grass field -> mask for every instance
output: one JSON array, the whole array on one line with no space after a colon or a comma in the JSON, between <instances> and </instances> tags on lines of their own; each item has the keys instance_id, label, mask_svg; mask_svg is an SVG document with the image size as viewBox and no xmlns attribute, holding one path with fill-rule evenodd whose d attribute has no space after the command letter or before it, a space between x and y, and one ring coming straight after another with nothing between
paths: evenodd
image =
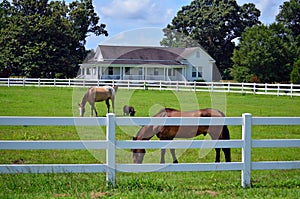
<instances>
[{"instance_id":1,"label":"grass field","mask_svg":"<svg viewBox=\"0 0 300 199\"><path fill-rule=\"evenodd\" d=\"M293 198L300 198L300 170L284 170L282 171L253 171L251 176L253 185L251 189L243 189L240 185L240 172L192 172L170 173L117 173L117 186L112 189L106 187L105 174L24 174L0 175L0 198L158 198ZM228 116L239 116L247 112L255 116L300 116L300 98L253 95L225 94L216 94L212 96L208 93L179 92L165 91L152 91L119 89L116 102L116 116L122 116L122 107L126 104L133 105L137 111L136 116L149 116L154 114L162 107L170 107L187 110L210 107L220 108ZM78 116L77 105L86 89L60 88L12 87L0 87L0 108L2 116ZM23 127L0 126L0 140L61 140L100 139L105 137L104 127L77 128L73 127L49 127L45 126L35 127L28 126ZM0 151L0 164L9 164L16 160L23 159L27 164L40 163L102 163L105 159L105 151L63 150L52 150L46 151L40 150L12 151ZM254 126L253 131L253 139L279 138L294 139L300 139L300 126ZM290 148L288 149L254 149L252 155L252 161L283 160L300 160L300 148ZM180 162L213 162L215 153L211 150L204 158L198 150L176 150ZM128 139L137 133L139 127L117 128L117 139ZM118 150L116 160L120 163L131 163L132 159L129 150ZM145 157L145 162L159 162L159 150L150 150ZM241 139L241 126L230 126L231 139ZM241 161L241 149L232 149L232 161ZM98 114L104 116L106 111L105 103L97 103ZM167 163L171 160L168 152ZM202 135L195 139L203 139Z\"/></svg>"}]
</instances>

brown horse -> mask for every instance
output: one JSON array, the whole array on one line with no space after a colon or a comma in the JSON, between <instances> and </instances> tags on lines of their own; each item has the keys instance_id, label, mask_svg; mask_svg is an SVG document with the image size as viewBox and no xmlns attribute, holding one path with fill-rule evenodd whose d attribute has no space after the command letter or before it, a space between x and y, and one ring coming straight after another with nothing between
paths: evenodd
<instances>
[{"instance_id":1,"label":"brown horse","mask_svg":"<svg viewBox=\"0 0 300 199\"><path fill-rule=\"evenodd\" d=\"M112 108L114 113L114 101L118 86L110 87L112 86L104 86L102 87L93 87L89 88L87 92L84 95L80 104L79 105L80 116L83 117L85 112L85 105L87 101L90 104L91 108L91 116L93 116L93 111L94 111L97 118L98 114L95 107L95 102L99 102L104 101L106 102L107 110L108 114L110 110L110 107L109 100L113 101L112 102Z\"/></svg>"},{"instance_id":2,"label":"brown horse","mask_svg":"<svg viewBox=\"0 0 300 199\"><path fill-rule=\"evenodd\" d=\"M143 126L139 131L136 136L132 140L149 140L155 135L162 140L172 140L175 138L192 138L201 134L206 136L207 132L213 140L229 140L230 138L229 131L226 125L222 126ZM224 113L218 110L209 108L191 111L182 112L178 110L170 108L164 108L153 117L225 117ZM134 163L142 164L145 153L145 149L132 149ZM224 153L226 162L231 162L230 148L222 148ZM216 157L215 162L220 162L220 148L215 148L216 153ZM178 163L175 153L175 149L170 149L173 159L173 163ZM161 149L161 163L165 163L165 149Z\"/></svg>"}]
</instances>

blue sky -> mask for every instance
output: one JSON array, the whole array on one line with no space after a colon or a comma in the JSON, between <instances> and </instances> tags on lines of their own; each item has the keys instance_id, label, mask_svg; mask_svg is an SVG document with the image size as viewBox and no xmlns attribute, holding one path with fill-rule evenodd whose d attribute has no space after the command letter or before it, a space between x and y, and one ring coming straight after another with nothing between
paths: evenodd
<instances>
[{"instance_id":1,"label":"blue sky","mask_svg":"<svg viewBox=\"0 0 300 199\"><path fill-rule=\"evenodd\" d=\"M86 49L96 49L97 45L101 44L146 45L158 45L162 37L161 29L165 27L173 18L182 6L190 4L191 0L100 0L94 0L93 3L96 11L100 17L100 22L106 24L109 35L108 37L102 36L97 37L92 35L87 38ZM260 20L265 24L269 24L275 21L275 17L279 11L279 6L282 5L285 0L237 0L237 4L241 5L245 3L254 3L261 12Z\"/></svg>"}]
</instances>

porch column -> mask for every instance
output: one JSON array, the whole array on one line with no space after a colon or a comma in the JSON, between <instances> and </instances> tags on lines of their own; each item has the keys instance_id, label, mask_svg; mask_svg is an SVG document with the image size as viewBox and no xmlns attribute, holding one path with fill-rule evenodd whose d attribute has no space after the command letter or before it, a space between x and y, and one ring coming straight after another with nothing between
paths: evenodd
<instances>
[{"instance_id":1,"label":"porch column","mask_svg":"<svg viewBox=\"0 0 300 199\"><path fill-rule=\"evenodd\" d=\"M98 81L99 79L99 66L96 65L95 69L96 71L96 77Z\"/></svg>"},{"instance_id":2,"label":"porch column","mask_svg":"<svg viewBox=\"0 0 300 199\"><path fill-rule=\"evenodd\" d=\"M102 66L100 66L99 69L99 79L102 79Z\"/></svg>"},{"instance_id":3,"label":"porch column","mask_svg":"<svg viewBox=\"0 0 300 199\"><path fill-rule=\"evenodd\" d=\"M84 67L84 77L86 77L87 73L87 67Z\"/></svg>"}]
</instances>

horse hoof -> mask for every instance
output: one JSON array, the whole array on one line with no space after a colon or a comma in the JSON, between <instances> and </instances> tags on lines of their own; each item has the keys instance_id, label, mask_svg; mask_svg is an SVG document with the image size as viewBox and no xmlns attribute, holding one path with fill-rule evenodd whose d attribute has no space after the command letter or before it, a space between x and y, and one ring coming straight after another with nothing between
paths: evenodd
<instances>
[{"instance_id":1,"label":"horse hoof","mask_svg":"<svg viewBox=\"0 0 300 199\"><path fill-rule=\"evenodd\" d=\"M174 164L177 164L178 162L178 160L173 161Z\"/></svg>"}]
</instances>

